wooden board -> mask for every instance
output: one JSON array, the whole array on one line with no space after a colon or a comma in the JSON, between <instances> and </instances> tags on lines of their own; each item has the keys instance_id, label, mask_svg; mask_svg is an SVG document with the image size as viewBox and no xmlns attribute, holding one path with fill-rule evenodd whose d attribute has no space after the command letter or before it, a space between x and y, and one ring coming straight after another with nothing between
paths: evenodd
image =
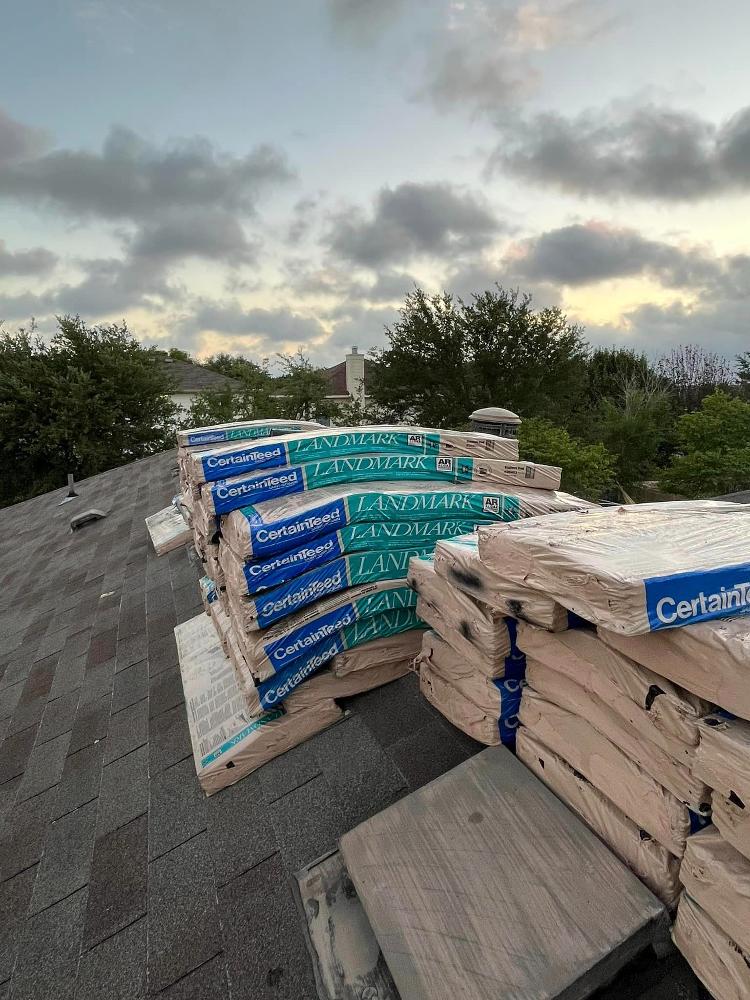
<instances>
[{"instance_id":1,"label":"wooden board","mask_svg":"<svg viewBox=\"0 0 750 1000\"><path fill-rule=\"evenodd\" d=\"M504 747L489 748L343 836L340 850L403 1000L542 1000L555 997L582 998L608 982L631 958L651 942L663 947L670 926L664 906L548 788Z\"/></svg>"}]
</instances>

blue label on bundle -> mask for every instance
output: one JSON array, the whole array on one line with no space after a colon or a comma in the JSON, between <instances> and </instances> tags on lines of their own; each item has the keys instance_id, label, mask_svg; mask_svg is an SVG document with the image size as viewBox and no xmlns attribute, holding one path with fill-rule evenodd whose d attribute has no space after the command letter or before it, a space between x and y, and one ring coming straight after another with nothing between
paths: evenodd
<instances>
[{"instance_id":1,"label":"blue label on bundle","mask_svg":"<svg viewBox=\"0 0 750 1000\"><path fill-rule=\"evenodd\" d=\"M301 492L305 489L304 476L301 468L291 468L286 471L278 473L272 472L237 481L228 480L216 483L210 488L216 514L226 513L252 502L256 503L279 496L289 495Z\"/></svg>"},{"instance_id":2,"label":"blue label on bundle","mask_svg":"<svg viewBox=\"0 0 750 1000\"><path fill-rule=\"evenodd\" d=\"M519 724L518 716L523 688L525 683L522 679L493 679L494 685L498 688L501 698L501 707L498 726L501 743L513 750L515 749L516 735Z\"/></svg>"},{"instance_id":3,"label":"blue label on bundle","mask_svg":"<svg viewBox=\"0 0 750 1000\"><path fill-rule=\"evenodd\" d=\"M262 628L293 613L300 608L330 594L344 589L350 585L346 560L339 558L278 588L255 597L258 626Z\"/></svg>"},{"instance_id":4,"label":"blue label on bundle","mask_svg":"<svg viewBox=\"0 0 750 1000\"><path fill-rule=\"evenodd\" d=\"M226 454L209 454L201 457L201 464L204 475L207 482L220 480L230 476L236 476L253 469L271 468L288 464L288 459L286 447L283 443L270 443L266 445L249 445Z\"/></svg>"},{"instance_id":5,"label":"blue label on bundle","mask_svg":"<svg viewBox=\"0 0 750 1000\"><path fill-rule=\"evenodd\" d=\"M243 571L249 595L253 595L263 590L277 586L287 581L292 577L331 560L341 555L342 551L338 535L332 534L301 548L288 551L264 560L255 560L245 563Z\"/></svg>"},{"instance_id":6,"label":"blue label on bundle","mask_svg":"<svg viewBox=\"0 0 750 1000\"><path fill-rule=\"evenodd\" d=\"M303 656L307 651L321 643L325 643L336 633L346 626L354 623L357 619L357 611L353 603L347 603L291 632L279 639L264 646L264 651L279 672L289 663Z\"/></svg>"},{"instance_id":7,"label":"blue label on bundle","mask_svg":"<svg viewBox=\"0 0 750 1000\"><path fill-rule=\"evenodd\" d=\"M712 824L712 820L710 814L706 815L699 814L689 809L688 812L689 816L690 832L692 834L697 832L707 826Z\"/></svg>"},{"instance_id":8,"label":"blue label on bundle","mask_svg":"<svg viewBox=\"0 0 750 1000\"><path fill-rule=\"evenodd\" d=\"M744 563L739 565L698 572L691 571L646 579L644 583L647 614L651 630L678 627L701 621L750 613L750 565Z\"/></svg>"},{"instance_id":9,"label":"blue label on bundle","mask_svg":"<svg viewBox=\"0 0 750 1000\"><path fill-rule=\"evenodd\" d=\"M283 551L300 541L336 530L346 523L346 507L344 499L340 499L308 510L303 515L295 515L265 524L260 515L251 507L245 514L252 543L253 552L260 554Z\"/></svg>"}]
</instances>

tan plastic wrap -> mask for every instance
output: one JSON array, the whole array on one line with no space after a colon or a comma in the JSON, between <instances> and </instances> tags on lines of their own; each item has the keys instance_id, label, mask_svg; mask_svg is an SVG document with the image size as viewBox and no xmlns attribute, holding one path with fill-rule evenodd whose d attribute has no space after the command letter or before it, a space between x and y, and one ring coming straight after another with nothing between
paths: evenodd
<instances>
[{"instance_id":1,"label":"tan plastic wrap","mask_svg":"<svg viewBox=\"0 0 750 1000\"><path fill-rule=\"evenodd\" d=\"M718 830L709 827L688 838L680 874L681 881L690 896L727 935L746 953L750 953L750 861L724 840Z\"/></svg>"},{"instance_id":2,"label":"tan plastic wrap","mask_svg":"<svg viewBox=\"0 0 750 1000\"><path fill-rule=\"evenodd\" d=\"M419 673L420 679L420 689L425 698L452 724L477 741L487 746L495 746L501 744L498 726L498 716L490 714L464 695L458 688L440 675L425 660L420 665Z\"/></svg>"},{"instance_id":3,"label":"tan plastic wrap","mask_svg":"<svg viewBox=\"0 0 750 1000\"><path fill-rule=\"evenodd\" d=\"M587 780L573 770L562 758L535 739L528 729L522 726L518 731L516 747L517 756L564 802L581 817L610 848L648 887L671 911L675 908L682 888L679 878L680 861L664 847L634 824L620 809Z\"/></svg>"},{"instance_id":4,"label":"tan plastic wrap","mask_svg":"<svg viewBox=\"0 0 750 1000\"><path fill-rule=\"evenodd\" d=\"M411 558L406 581L418 595L417 614L460 652L482 665L483 672L490 676L501 676L504 672L504 660L511 652L511 642L509 632L502 613L458 590L436 574L432 560Z\"/></svg>"},{"instance_id":5,"label":"tan plastic wrap","mask_svg":"<svg viewBox=\"0 0 750 1000\"><path fill-rule=\"evenodd\" d=\"M745 719L750 719L750 617L741 616L732 618L701 623L635 636L624 636L600 628L599 633L603 641L626 655L707 701Z\"/></svg>"},{"instance_id":6,"label":"tan plastic wrap","mask_svg":"<svg viewBox=\"0 0 750 1000\"><path fill-rule=\"evenodd\" d=\"M592 509L479 528L479 549L482 562L516 582L546 594L587 620L624 635L643 634L655 628L685 626L707 613L732 614L732 607L750 607L750 509L746 505L705 501L688 501Z\"/></svg>"},{"instance_id":7,"label":"tan plastic wrap","mask_svg":"<svg viewBox=\"0 0 750 1000\"><path fill-rule=\"evenodd\" d=\"M421 650L417 659L417 665L426 664L431 674L439 676L494 720L496 729L501 709L501 692L491 679L477 670L475 664L464 656L432 630L428 630L423 636Z\"/></svg>"},{"instance_id":8,"label":"tan plastic wrap","mask_svg":"<svg viewBox=\"0 0 750 1000\"><path fill-rule=\"evenodd\" d=\"M168 507L146 518L145 522L147 530L156 554L160 556L188 544L193 534L183 514L170 504Z\"/></svg>"},{"instance_id":9,"label":"tan plastic wrap","mask_svg":"<svg viewBox=\"0 0 750 1000\"><path fill-rule=\"evenodd\" d=\"M700 722L700 740L694 770L709 786L719 791L723 796L739 798L745 805L750 806L750 723L741 719L728 719L720 715L709 715Z\"/></svg>"},{"instance_id":10,"label":"tan plastic wrap","mask_svg":"<svg viewBox=\"0 0 750 1000\"><path fill-rule=\"evenodd\" d=\"M424 631L419 628L391 636L382 637L349 650L345 650L338 654L330 661L329 668L336 677L344 677L353 672L367 670L374 666L406 661L413 667L413 662L421 648Z\"/></svg>"},{"instance_id":11,"label":"tan plastic wrap","mask_svg":"<svg viewBox=\"0 0 750 1000\"><path fill-rule=\"evenodd\" d=\"M253 719L248 717L245 694L237 682L233 665L223 652L214 625L203 613L174 628L196 770L201 787L210 795L231 784L338 720L343 714L333 700L321 700L308 709L293 714L277 709Z\"/></svg>"},{"instance_id":12,"label":"tan plastic wrap","mask_svg":"<svg viewBox=\"0 0 750 1000\"><path fill-rule=\"evenodd\" d=\"M740 949L686 892L681 897L672 936L674 942L697 976L706 987L715 1000L750 1000L750 955L744 955Z\"/></svg>"},{"instance_id":13,"label":"tan plastic wrap","mask_svg":"<svg viewBox=\"0 0 750 1000\"><path fill-rule=\"evenodd\" d=\"M220 546L214 543L208 543L205 548L205 561L206 573L214 582L218 588L224 588L226 585L226 576L219 559Z\"/></svg>"},{"instance_id":14,"label":"tan plastic wrap","mask_svg":"<svg viewBox=\"0 0 750 1000\"><path fill-rule=\"evenodd\" d=\"M478 545L478 533L438 541L435 551L434 562L436 573L458 589L499 610L504 615L527 621L551 631L568 629L568 610L550 598L531 589L518 586L484 564L480 559ZM585 509L592 505L580 500L580 509Z\"/></svg>"},{"instance_id":15,"label":"tan plastic wrap","mask_svg":"<svg viewBox=\"0 0 750 1000\"><path fill-rule=\"evenodd\" d=\"M710 704L679 688L604 643L593 630L577 628L554 634L521 622L518 628L518 646L530 656L569 677L591 694L598 696L629 724L637 734L658 745L676 759L691 764L698 741L698 720L712 709Z\"/></svg>"},{"instance_id":16,"label":"tan plastic wrap","mask_svg":"<svg viewBox=\"0 0 750 1000\"><path fill-rule=\"evenodd\" d=\"M526 678L530 686L544 698L566 710L582 717L656 781L696 813L707 816L710 811L710 789L700 780L692 775L687 761L678 761L654 742L641 736L627 720L612 709L609 704L593 694L588 693L566 675L527 656ZM695 748L689 748L693 757Z\"/></svg>"},{"instance_id":17,"label":"tan plastic wrap","mask_svg":"<svg viewBox=\"0 0 750 1000\"><path fill-rule=\"evenodd\" d=\"M723 838L748 859L750 859L750 805L742 804L737 800L730 800L714 790L712 797L712 821Z\"/></svg>"},{"instance_id":18,"label":"tan plastic wrap","mask_svg":"<svg viewBox=\"0 0 750 1000\"><path fill-rule=\"evenodd\" d=\"M546 700L526 686L521 702L520 721L530 729L532 735L558 754L609 798L637 825L645 830L677 857L683 855L686 839L690 831L690 819L687 807L584 719Z\"/></svg>"}]
</instances>

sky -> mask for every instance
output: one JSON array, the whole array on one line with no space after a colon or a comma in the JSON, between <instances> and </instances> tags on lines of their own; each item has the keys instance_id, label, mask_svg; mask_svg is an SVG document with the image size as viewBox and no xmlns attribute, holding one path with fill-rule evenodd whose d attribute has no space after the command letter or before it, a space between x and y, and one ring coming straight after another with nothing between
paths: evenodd
<instances>
[{"instance_id":1,"label":"sky","mask_svg":"<svg viewBox=\"0 0 750 1000\"><path fill-rule=\"evenodd\" d=\"M740 0L617 0L285 0L281 3L233 0L27 0L5 7L0 75L0 319L11 332L34 317L43 336L54 332L56 315L78 314L91 323L124 321L147 345L184 348L200 359L218 351L238 352L257 361L301 349L317 364L335 364L356 344L362 352L386 344L385 330L414 285L467 298L498 284L530 292L537 307L559 305L592 344L631 347L654 355L691 342L730 357L750 348L750 60L750 6Z\"/></svg>"}]
</instances>

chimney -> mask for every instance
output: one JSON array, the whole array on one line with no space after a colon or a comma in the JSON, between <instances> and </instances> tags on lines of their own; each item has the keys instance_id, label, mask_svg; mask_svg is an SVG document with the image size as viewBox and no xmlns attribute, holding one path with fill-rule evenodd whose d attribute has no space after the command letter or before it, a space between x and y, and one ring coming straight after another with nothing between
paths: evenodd
<instances>
[{"instance_id":1,"label":"chimney","mask_svg":"<svg viewBox=\"0 0 750 1000\"><path fill-rule=\"evenodd\" d=\"M353 346L350 353L346 356L346 389L354 401L364 405L365 399L365 384L364 355L359 354L357 346Z\"/></svg>"}]
</instances>

